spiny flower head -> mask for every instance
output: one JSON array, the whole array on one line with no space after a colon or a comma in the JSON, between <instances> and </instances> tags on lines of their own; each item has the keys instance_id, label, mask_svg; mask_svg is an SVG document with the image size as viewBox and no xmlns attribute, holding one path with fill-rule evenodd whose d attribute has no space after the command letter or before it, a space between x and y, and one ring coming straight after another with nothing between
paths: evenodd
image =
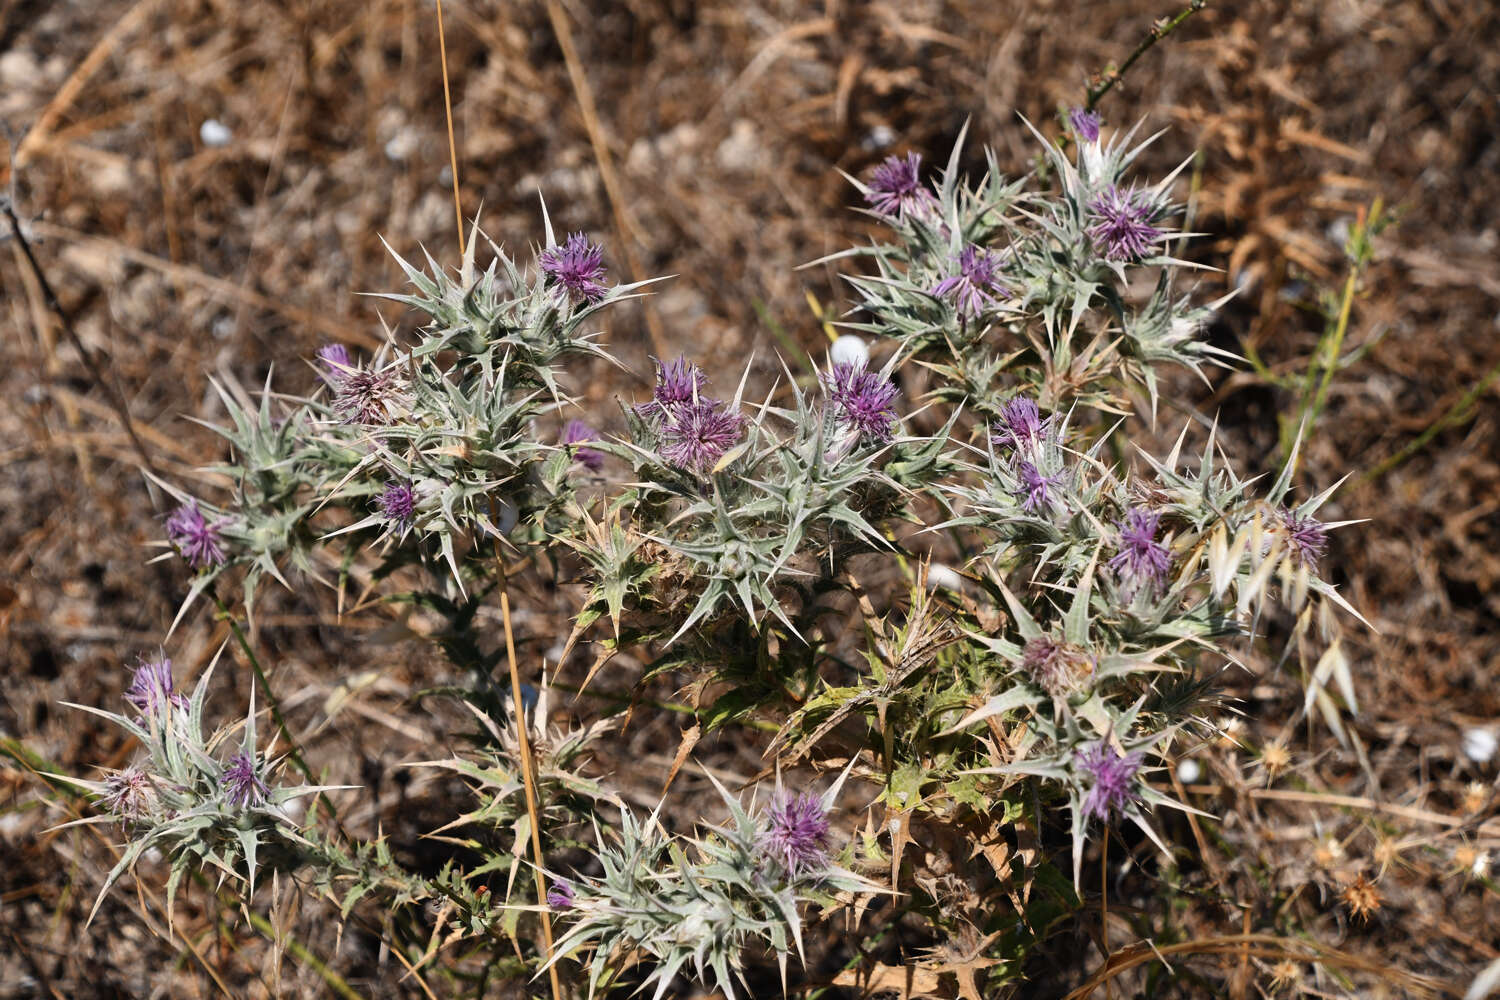
<instances>
[{"instance_id":1,"label":"spiny flower head","mask_svg":"<svg viewBox=\"0 0 1500 1000\"><path fill-rule=\"evenodd\" d=\"M262 805L269 793L267 785L257 774L255 762L251 755L242 752L232 756L224 770L221 780L221 788L228 802L240 808Z\"/></svg>"},{"instance_id":2,"label":"spiny flower head","mask_svg":"<svg viewBox=\"0 0 1500 1000\"><path fill-rule=\"evenodd\" d=\"M1321 522L1309 515L1300 517L1292 510L1284 510L1279 513L1281 529L1287 540L1294 557L1300 564L1316 570L1319 559L1325 554L1327 546L1327 531Z\"/></svg>"},{"instance_id":3,"label":"spiny flower head","mask_svg":"<svg viewBox=\"0 0 1500 1000\"><path fill-rule=\"evenodd\" d=\"M1140 799L1136 787L1136 776L1142 762L1142 755L1138 752L1120 756L1103 740L1076 752L1075 768L1086 776L1090 784L1083 806L1085 815L1106 822Z\"/></svg>"},{"instance_id":4,"label":"spiny flower head","mask_svg":"<svg viewBox=\"0 0 1500 1000\"><path fill-rule=\"evenodd\" d=\"M1052 499L1048 492L1049 488L1058 485L1062 479L1062 474L1050 476L1043 475L1036 465L1029 461L1021 461L1017 466L1017 473L1022 486L1016 497L1022 500L1022 511L1033 513L1049 505Z\"/></svg>"},{"instance_id":5,"label":"spiny flower head","mask_svg":"<svg viewBox=\"0 0 1500 1000\"><path fill-rule=\"evenodd\" d=\"M140 766L132 766L126 770L110 776L104 782L103 804L115 815L122 819L135 819L147 808L151 795L151 778Z\"/></svg>"},{"instance_id":6,"label":"spiny flower head","mask_svg":"<svg viewBox=\"0 0 1500 1000\"><path fill-rule=\"evenodd\" d=\"M1123 191L1111 185L1088 205L1089 214L1096 220L1087 230L1087 234L1098 250L1109 260L1130 262L1143 259L1151 253L1154 244L1163 238L1163 232L1152 223L1155 212L1148 195L1133 189Z\"/></svg>"},{"instance_id":7,"label":"spiny flower head","mask_svg":"<svg viewBox=\"0 0 1500 1000\"><path fill-rule=\"evenodd\" d=\"M697 401L707 381L707 377L700 368L683 357L679 357L676 361L670 362L657 361L657 378L651 401L635 406L636 414L646 419L665 416L676 407Z\"/></svg>"},{"instance_id":8,"label":"spiny flower head","mask_svg":"<svg viewBox=\"0 0 1500 1000\"><path fill-rule=\"evenodd\" d=\"M383 425L391 422L392 411L400 399L399 385L393 372L389 370L355 368L345 372L337 384L333 407L342 415L345 424Z\"/></svg>"},{"instance_id":9,"label":"spiny flower head","mask_svg":"<svg viewBox=\"0 0 1500 1000\"><path fill-rule=\"evenodd\" d=\"M758 838L758 847L776 862L793 879L814 872L828 863L829 822L819 797L808 793L802 793L794 796L781 794L765 815L763 828Z\"/></svg>"},{"instance_id":10,"label":"spiny flower head","mask_svg":"<svg viewBox=\"0 0 1500 1000\"><path fill-rule=\"evenodd\" d=\"M893 403L898 391L893 383L878 373L866 371L863 364L838 363L831 372L820 373L820 379L827 395L826 411L836 420L854 428L862 440L875 444L886 444L892 439L896 416Z\"/></svg>"},{"instance_id":11,"label":"spiny flower head","mask_svg":"<svg viewBox=\"0 0 1500 1000\"><path fill-rule=\"evenodd\" d=\"M562 438L562 444L566 446L577 445L598 440L598 432L583 420L573 419L566 425ZM597 472L603 467L604 455L597 450L585 447L578 447L574 452L576 460L591 471Z\"/></svg>"},{"instance_id":12,"label":"spiny flower head","mask_svg":"<svg viewBox=\"0 0 1500 1000\"><path fill-rule=\"evenodd\" d=\"M194 570L201 570L207 567L221 565L227 560L220 534L222 521L208 522L193 499L180 505L166 520L165 529L168 539L179 551L183 557Z\"/></svg>"},{"instance_id":13,"label":"spiny flower head","mask_svg":"<svg viewBox=\"0 0 1500 1000\"><path fill-rule=\"evenodd\" d=\"M546 902L549 907L555 910L567 910L574 904L575 894L571 884L567 879L558 878L553 880L546 894Z\"/></svg>"},{"instance_id":14,"label":"spiny flower head","mask_svg":"<svg viewBox=\"0 0 1500 1000\"><path fill-rule=\"evenodd\" d=\"M576 233L569 236L562 246L549 247L540 256L540 269L563 287L572 298L590 303L597 302L607 294L608 289L602 282L605 271L602 261L602 247L591 243L583 233Z\"/></svg>"},{"instance_id":15,"label":"spiny flower head","mask_svg":"<svg viewBox=\"0 0 1500 1000\"><path fill-rule=\"evenodd\" d=\"M1001 419L1003 426L991 436L991 443L997 447L1007 446L1019 449L1029 448L1041 442L1050 431L1052 417L1043 418L1037 405L1032 399L1022 396L1015 396L1001 407Z\"/></svg>"},{"instance_id":16,"label":"spiny flower head","mask_svg":"<svg viewBox=\"0 0 1500 1000\"><path fill-rule=\"evenodd\" d=\"M1061 695L1077 687L1080 681L1087 678L1094 671L1094 661L1084 651L1065 643L1061 643L1048 636L1038 636L1028 641L1022 652L1022 668L1037 685L1054 697Z\"/></svg>"},{"instance_id":17,"label":"spiny flower head","mask_svg":"<svg viewBox=\"0 0 1500 1000\"><path fill-rule=\"evenodd\" d=\"M338 343L324 345L317 353L317 358L321 368L321 376L327 384L337 387L345 375L354 366L345 345Z\"/></svg>"},{"instance_id":18,"label":"spiny flower head","mask_svg":"<svg viewBox=\"0 0 1500 1000\"><path fill-rule=\"evenodd\" d=\"M874 211L889 217L903 219L914 213L936 205L935 197L920 184L921 155L912 151L904 158L891 156L873 170L864 198Z\"/></svg>"},{"instance_id":19,"label":"spiny flower head","mask_svg":"<svg viewBox=\"0 0 1500 1000\"><path fill-rule=\"evenodd\" d=\"M412 486L408 483L393 480L387 483L385 490L377 499L377 505L383 518L388 522L403 528L410 525L414 518L417 499Z\"/></svg>"},{"instance_id":20,"label":"spiny flower head","mask_svg":"<svg viewBox=\"0 0 1500 1000\"><path fill-rule=\"evenodd\" d=\"M1080 107L1074 107L1069 113L1069 120L1074 134L1080 141L1089 143L1096 142L1099 138L1099 131L1102 120L1099 114Z\"/></svg>"},{"instance_id":21,"label":"spiny flower head","mask_svg":"<svg viewBox=\"0 0 1500 1000\"><path fill-rule=\"evenodd\" d=\"M1000 260L996 255L971 244L961 250L957 263L958 272L944 278L931 289L932 295L951 299L960 315L976 317L996 302L996 295L1005 296L1009 294L999 279Z\"/></svg>"},{"instance_id":22,"label":"spiny flower head","mask_svg":"<svg viewBox=\"0 0 1500 1000\"><path fill-rule=\"evenodd\" d=\"M668 410L661 426L660 455L668 464L701 474L709 471L740 438L743 426L743 418L724 409L725 404L717 400L704 399L678 405Z\"/></svg>"},{"instance_id":23,"label":"spiny flower head","mask_svg":"<svg viewBox=\"0 0 1500 1000\"><path fill-rule=\"evenodd\" d=\"M138 710L143 718L150 719L158 716L170 706L185 708L188 703L186 697L175 691L170 658L162 657L155 660L140 660L133 674L131 681L124 694L124 700Z\"/></svg>"},{"instance_id":24,"label":"spiny flower head","mask_svg":"<svg viewBox=\"0 0 1500 1000\"><path fill-rule=\"evenodd\" d=\"M1116 526L1119 533L1118 552L1108 563L1127 583L1132 589L1143 586L1156 587L1164 582L1170 566L1170 554L1164 546L1156 538L1161 514L1134 507L1128 510L1124 520Z\"/></svg>"}]
</instances>

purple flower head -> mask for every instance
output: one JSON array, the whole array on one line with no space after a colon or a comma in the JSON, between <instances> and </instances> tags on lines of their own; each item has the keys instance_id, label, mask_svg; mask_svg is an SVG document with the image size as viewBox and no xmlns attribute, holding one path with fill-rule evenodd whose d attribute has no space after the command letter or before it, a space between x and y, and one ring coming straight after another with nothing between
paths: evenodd
<instances>
[{"instance_id":1,"label":"purple flower head","mask_svg":"<svg viewBox=\"0 0 1500 1000\"><path fill-rule=\"evenodd\" d=\"M1106 822L1140 799L1136 787L1136 776L1142 761L1142 755L1138 752L1121 757L1103 740L1077 752L1074 762L1075 769L1088 777L1090 786L1083 805L1085 815Z\"/></svg>"},{"instance_id":2,"label":"purple flower head","mask_svg":"<svg viewBox=\"0 0 1500 1000\"><path fill-rule=\"evenodd\" d=\"M1050 432L1052 417L1042 418L1037 404L1029 398L1017 395L1001 407L1002 428L991 436L991 443L997 447L1010 447L1022 449L1041 443Z\"/></svg>"},{"instance_id":3,"label":"purple flower head","mask_svg":"<svg viewBox=\"0 0 1500 1000\"><path fill-rule=\"evenodd\" d=\"M684 356L672 362L657 361L657 379L651 400L635 406L636 413L644 419L653 419L668 415L674 408L696 401L707 382L706 376L698 366L690 362Z\"/></svg>"},{"instance_id":4,"label":"purple flower head","mask_svg":"<svg viewBox=\"0 0 1500 1000\"><path fill-rule=\"evenodd\" d=\"M893 403L898 391L893 383L878 373L866 371L864 364L839 363L829 372L820 373L820 377L827 399L825 412L856 430L860 439L873 444L886 444L892 439L896 415Z\"/></svg>"},{"instance_id":5,"label":"purple flower head","mask_svg":"<svg viewBox=\"0 0 1500 1000\"><path fill-rule=\"evenodd\" d=\"M584 233L576 233L569 236L564 245L550 247L541 253L540 262L541 270L563 287L572 298L590 303L597 302L607 294L608 289L602 282L605 270L602 261L602 247L590 243Z\"/></svg>"},{"instance_id":6,"label":"purple flower head","mask_svg":"<svg viewBox=\"0 0 1500 1000\"><path fill-rule=\"evenodd\" d=\"M1057 697L1077 687L1079 682L1092 674L1095 666L1094 661L1086 652L1066 643L1060 643L1048 636L1039 636L1028 641L1023 650L1021 667L1033 681L1052 696Z\"/></svg>"},{"instance_id":7,"label":"purple flower head","mask_svg":"<svg viewBox=\"0 0 1500 1000\"><path fill-rule=\"evenodd\" d=\"M1069 113L1069 120L1075 136L1082 142L1096 142L1099 138L1099 131L1102 120L1099 114L1086 110L1081 107L1074 107Z\"/></svg>"},{"instance_id":8,"label":"purple flower head","mask_svg":"<svg viewBox=\"0 0 1500 1000\"><path fill-rule=\"evenodd\" d=\"M664 461L673 466L702 474L708 472L740 438L744 420L737 414L725 412L723 402L709 399L679 405L668 410L660 430L661 435L660 454Z\"/></svg>"},{"instance_id":9,"label":"purple flower head","mask_svg":"<svg viewBox=\"0 0 1500 1000\"><path fill-rule=\"evenodd\" d=\"M1021 488L1016 497L1022 500L1022 511L1033 513L1048 506L1052 499L1048 492L1049 488L1058 485L1062 479L1062 475L1044 476L1034 463L1023 461L1017 465L1017 473L1021 482Z\"/></svg>"},{"instance_id":10,"label":"purple flower head","mask_svg":"<svg viewBox=\"0 0 1500 1000\"><path fill-rule=\"evenodd\" d=\"M574 890L569 880L558 878L553 880L546 894L546 902L549 907L555 910L565 910L573 907L575 896Z\"/></svg>"},{"instance_id":11,"label":"purple flower head","mask_svg":"<svg viewBox=\"0 0 1500 1000\"><path fill-rule=\"evenodd\" d=\"M565 427L562 439L564 446L577 445L598 440L598 432L582 420L572 419ZM576 460L591 471L597 472L603 467L604 455L593 448L579 447L574 452Z\"/></svg>"},{"instance_id":12,"label":"purple flower head","mask_svg":"<svg viewBox=\"0 0 1500 1000\"><path fill-rule=\"evenodd\" d=\"M778 793L777 800L765 815L763 828L758 838L758 845L763 853L774 859L793 880L816 871L828 863L829 822L819 797L804 792L795 796Z\"/></svg>"},{"instance_id":13,"label":"purple flower head","mask_svg":"<svg viewBox=\"0 0 1500 1000\"><path fill-rule=\"evenodd\" d=\"M221 780L221 788L230 803L240 808L263 805L269 793L268 785L257 774L255 762L252 756L242 752L232 756L224 770Z\"/></svg>"},{"instance_id":14,"label":"purple flower head","mask_svg":"<svg viewBox=\"0 0 1500 1000\"><path fill-rule=\"evenodd\" d=\"M150 776L137 765L107 778L102 799L104 805L115 815L123 819L136 819L148 806L152 793Z\"/></svg>"},{"instance_id":15,"label":"purple flower head","mask_svg":"<svg viewBox=\"0 0 1500 1000\"><path fill-rule=\"evenodd\" d=\"M904 158L891 156L873 170L865 195L866 201L875 211L883 215L904 220L911 215L935 206L936 198L920 184L921 155L912 151Z\"/></svg>"},{"instance_id":16,"label":"purple flower head","mask_svg":"<svg viewBox=\"0 0 1500 1000\"><path fill-rule=\"evenodd\" d=\"M1097 221L1087 229L1087 233L1097 249L1108 259L1116 261L1139 261L1150 254L1154 244L1163 238L1163 233L1152 222L1155 212L1148 196L1133 189L1122 192L1112 185L1088 205L1089 214Z\"/></svg>"},{"instance_id":17,"label":"purple flower head","mask_svg":"<svg viewBox=\"0 0 1500 1000\"><path fill-rule=\"evenodd\" d=\"M323 346L316 355L321 367L321 376L327 384L337 387L347 372L354 367L346 347L338 342Z\"/></svg>"},{"instance_id":18,"label":"purple flower head","mask_svg":"<svg viewBox=\"0 0 1500 1000\"><path fill-rule=\"evenodd\" d=\"M971 244L963 248L957 261L958 273L946 277L931 289L932 295L951 299L960 315L976 317L996 302L996 295L1008 297L1009 293L999 280L1000 261L996 255Z\"/></svg>"},{"instance_id":19,"label":"purple flower head","mask_svg":"<svg viewBox=\"0 0 1500 1000\"><path fill-rule=\"evenodd\" d=\"M201 570L210 566L219 566L225 563L226 557L220 533L223 521L208 522L201 513L195 500L189 500L177 508L165 521L165 529L168 539L179 551L183 557L194 570Z\"/></svg>"},{"instance_id":20,"label":"purple flower head","mask_svg":"<svg viewBox=\"0 0 1500 1000\"><path fill-rule=\"evenodd\" d=\"M337 384L333 406L342 416L345 423L371 425L390 424L392 410L399 401L400 393L395 375L390 370L369 370L354 368L344 373Z\"/></svg>"},{"instance_id":21,"label":"purple flower head","mask_svg":"<svg viewBox=\"0 0 1500 1000\"><path fill-rule=\"evenodd\" d=\"M394 480L387 483L385 490L377 499L377 505L383 518L388 522L400 528L409 527L413 521L417 500L416 494L410 484Z\"/></svg>"},{"instance_id":22,"label":"purple flower head","mask_svg":"<svg viewBox=\"0 0 1500 1000\"><path fill-rule=\"evenodd\" d=\"M183 708L188 704L187 698L175 690L170 659L163 657L155 660L140 659L124 695L125 701L139 711L144 719L152 719L164 712L168 706Z\"/></svg>"},{"instance_id":23,"label":"purple flower head","mask_svg":"<svg viewBox=\"0 0 1500 1000\"><path fill-rule=\"evenodd\" d=\"M1327 546L1327 531L1321 522L1311 516L1298 516L1293 510L1284 510L1279 513L1281 530L1285 535L1294 558L1302 565L1315 570L1321 557L1325 554Z\"/></svg>"},{"instance_id":24,"label":"purple flower head","mask_svg":"<svg viewBox=\"0 0 1500 1000\"><path fill-rule=\"evenodd\" d=\"M1170 564L1170 553L1156 538L1161 514L1131 507L1126 513L1125 519L1117 525L1119 533L1118 552L1108 563L1126 582L1131 591L1142 586L1154 588L1164 583Z\"/></svg>"}]
</instances>

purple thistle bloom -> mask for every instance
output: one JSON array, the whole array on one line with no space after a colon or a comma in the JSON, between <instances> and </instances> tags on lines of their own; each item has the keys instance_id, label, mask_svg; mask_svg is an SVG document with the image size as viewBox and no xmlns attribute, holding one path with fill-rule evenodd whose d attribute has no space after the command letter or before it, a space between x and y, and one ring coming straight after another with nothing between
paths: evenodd
<instances>
[{"instance_id":1,"label":"purple thistle bloom","mask_svg":"<svg viewBox=\"0 0 1500 1000\"><path fill-rule=\"evenodd\" d=\"M723 402L707 399L678 405L667 411L661 430L660 454L665 461L674 466L702 474L708 472L739 439L742 432L743 420L738 414L725 412Z\"/></svg>"},{"instance_id":2,"label":"purple thistle bloom","mask_svg":"<svg viewBox=\"0 0 1500 1000\"><path fill-rule=\"evenodd\" d=\"M607 294L608 290L601 280L605 271L602 261L602 247L590 243L584 233L576 233L569 236L564 245L547 248L540 256L540 269L561 285L574 298L590 303L597 302Z\"/></svg>"},{"instance_id":3,"label":"purple thistle bloom","mask_svg":"<svg viewBox=\"0 0 1500 1000\"><path fill-rule=\"evenodd\" d=\"M151 781L149 775L137 765L106 779L102 801L108 810L122 819L137 819L147 806L151 795Z\"/></svg>"},{"instance_id":4,"label":"purple thistle bloom","mask_svg":"<svg viewBox=\"0 0 1500 1000\"><path fill-rule=\"evenodd\" d=\"M1037 404L1031 399L1017 395L1001 407L1002 429L991 437L992 444L997 447L1009 446L1020 449L1033 446L1041 442L1050 431L1052 418L1042 418Z\"/></svg>"},{"instance_id":5,"label":"purple thistle bloom","mask_svg":"<svg viewBox=\"0 0 1500 1000\"><path fill-rule=\"evenodd\" d=\"M575 896L573 888L569 880L558 878L553 880L546 894L546 902L549 907L555 910L565 910L573 907Z\"/></svg>"},{"instance_id":6,"label":"purple thistle bloom","mask_svg":"<svg viewBox=\"0 0 1500 1000\"><path fill-rule=\"evenodd\" d=\"M634 406L636 413L644 419L653 419L668 415L674 408L696 401L707 382L706 376L698 366L690 362L684 356L672 362L657 361L657 378L651 401Z\"/></svg>"},{"instance_id":7,"label":"purple thistle bloom","mask_svg":"<svg viewBox=\"0 0 1500 1000\"><path fill-rule=\"evenodd\" d=\"M403 528L410 526L414 518L417 497L410 484L397 481L390 481L377 501L382 516L386 521Z\"/></svg>"},{"instance_id":8,"label":"purple thistle bloom","mask_svg":"<svg viewBox=\"0 0 1500 1000\"><path fill-rule=\"evenodd\" d=\"M1093 659L1086 653L1074 646L1056 641L1048 636L1039 636L1028 641L1023 650L1021 667L1033 681L1051 695L1057 697L1076 687L1079 681L1092 674L1095 666Z\"/></svg>"},{"instance_id":9,"label":"purple thistle bloom","mask_svg":"<svg viewBox=\"0 0 1500 1000\"><path fill-rule=\"evenodd\" d=\"M892 439L896 416L893 403L898 391L893 383L878 373L866 371L863 364L838 363L831 372L820 373L820 379L828 398L825 411L856 429L860 438L873 444L886 444Z\"/></svg>"},{"instance_id":10,"label":"purple thistle bloom","mask_svg":"<svg viewBox=\"0 0 1500 1000\"><path fill-rule=\"evenodd\" d=\"M1280 511L1281 529L1285 534L1292 553L1299 563L1312 569L1316 569L1320 558L1325 554L1327 546L1327 531L1321 522L1309 515L1300 517L1291 509Z\"/></svg>"},{"instance_id":11,"label":"purple thistle bloom","mask_svg":"<svg viewBox=\"0 0 1500 1000\"><path fill-rule=\"evenodd\" d=\"M1074 767L1088 776L1092 781L1083 805L1085 815L1106 822L1140 799L1136 787L1136 775L1142 762L1142 755L1138 752L1121 757L1103 740L1077 752Z\"/></svg>"},{"instance_id":12,"label":"purple thistle bloom","mask_svg":"<svg viewBox=\"0 0 1500 1000\"><path fill-rule=\"evenodd\" d=\"M582 420L573 419L566 425L561 442L564 446L577 445L598 440L598 432ZM574 452L577 461L593 472L597 472L603 467L604 455L595 449L584 447L577 447Z\"/></svg>"},{"instance_id":13,"label":"purple thistle bloom","mask_svg":"<svg viewBox=\"0 0 1500 1000\"><path fill-rule=\"evenodd\" d=\"M1069 113L1069 120L1074 134L1080 141L1092 143L1097 141L1099 137L1099 131L1102 120L1099 114L1086 110L1081 107L1075 107Z\"/></svg>"},{"instance_id":14,"label":"purple thistle bloom","mask_svg":"<svg viewBox=\"0 0 1500 1000\"><path fill-rule=\"evenodd\" d=\"M1062 479L1062 475L1044 476L1034 463L1023 461L1017 465L1017 472L1021 482L1021 489L1017 496L1018 500L1023 498L1022 511L1033 513L1050 504L1052 498L1048 494L1049 487L1058 485Z\"/></svg>"},{"instance_id":15,"label":"purple thistle bloom","mask_svg":"<svg viewBox=\"0 0 1500 1000\"><path fill-rule=\"evenodd\" d=\"M370 425L382 425L391 422L391 411L400 397L395 376L389 370L367 370L355 368L344 373L337 384L334 407L343 417L345 423Z\"/></svg>"},{"instance_id":16,"label":"purple thistle bloom","mask_svg":"<svg viewBox=\"0 0 1500 1000\"><path fill-rule=\"evenodd\" d=\"M156 660L141 659L124 694L124 700L138 710L146 720L155 717L165 710L167 706L186 707L188 703L186 698L175 690L170 659L163 657Z\"/></svg>"},{"instance_id":17,"label":"purple thistle bloom","mask_svg":"<svg viewBox=\"0 0 1500 1000\"><path fill-rule=\"evenodd\" d=\"M790 877L795 879L825 866L828 861L829 824L826 813L819 798L809 793L802 793L795 796L781 794L765 816L765 826L758 838L758 845L763 852L773 858Z\"/></svg>"},{"instance_id":18,"label":"purple thistle bloom","mask_svg":"<svg viewBox=\"0 0 1500 1000\"><path fill-rule=\"evenodd\" d=\"M902 219L936 205L936 198L920 184L921 155L912 151L904 158L891 156L873 170L864 198L874 211L888 217Z\"/></svg>"},{"instance_id":19,"label":"purple thistle bloom","mask_svg":"<svg viewBox=\"0 0 1500 1000\"><path fill-rule=\"evenodd\" d=\"M207 522L193 499L189 500L177 508L165 521L165 529L168 539L178 550L194 570L201 570L209 566L219 566L224 564L226 557L220 533L223 521Z\"/></svg>"},{"instance_id":20,"label":"purple thistle bloom","mask_svg":"<svg viewBox=\"0 0 1500 1000\"><path fill-rule=\"evenodd\" d=\"M257 774L254 758L242 752L231 757L223 773L221 780L221 788L230 803L240 808L263 805L269 792L268 786Z\"/></svg>"},{"instance_id":21,"label":"purple thistle bloom","mask_svg":"<svg viewBox=\"0 0 1500 1000\"><path fill-rule=\"evenodd\" d=\"M1131 590L1142 585L1156 587L1163 583L1170 566L1170 555L1165 547L1155 539L1161 515L1138 508L1132 508L1127 511L1125 519L1117 525L1119 533L1118 554L1111 559L1109 565L1127 581Z\"/></svg>"},{"instance_id":22,"label":"purple thistle bloom","mask_svg":"<svg viewBox=\"0 0 1500 1000\"><path fill-rule=\"evenodd\" d=\"M995 295L1008 296L1009 292L999 281L1000 260L996 255L971 244L963 248L958 259L958 272L943 279L931 289L931 295L950 298L961 315L976 317L996 302Z\"/></svg>"},{"instance_id":23,"label":"purple thistle bloom","mask_svg":"<svg viewBox=\"0 0 1500 1000\"><path fill-rule=\"evenodd\" d=\"M322 369L321 376L326 383L336 388L344 378L345 374L354 367L347 349L341 343L332 343L321 348L316 355Z\"/></svg>"},{"instance_id":24,"label":"purple thistle bloom","mask_svg":"<svg viewBox=\"0 0 1500 1000\"><path fill-rule=\"evenodd\" d=\"M1155 243L1163 239L1163 232L1151 223L1154 212L1148 196L1133 189L1122 192L1116 187L1111 186L1087 206L1090 213L1097 221L1086 230L1089 237L1106 258L1117 261L1138 261L1149 255Z\"/></svg>"}]
</instances>

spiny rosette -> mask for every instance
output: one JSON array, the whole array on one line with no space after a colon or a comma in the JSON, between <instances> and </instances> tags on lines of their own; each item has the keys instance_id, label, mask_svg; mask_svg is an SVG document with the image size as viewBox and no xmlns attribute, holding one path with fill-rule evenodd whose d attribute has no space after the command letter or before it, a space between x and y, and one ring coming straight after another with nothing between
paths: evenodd
<instances>
[{"instance_id":1,"label":"spiny rosette","mask_svg":"<svg viewBox=\"0 0 1500 1000\"><path fill-rule=\"evenodd\" d=\"M254 757L250 754L243 752L232 755L224 770L221 782L221 788L228 802L242 809L262 805L269 794L269 788L259 775Z\"/></svg>"}]
</instances>

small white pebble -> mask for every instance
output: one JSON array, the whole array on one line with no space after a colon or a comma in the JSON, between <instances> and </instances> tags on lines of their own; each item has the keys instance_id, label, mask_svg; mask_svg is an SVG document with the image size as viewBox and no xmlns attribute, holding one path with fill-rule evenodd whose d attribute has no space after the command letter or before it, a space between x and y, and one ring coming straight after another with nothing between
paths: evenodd
<instances>
[{"instance_id":1,"label":"small white pebble","mask_svg":"<svg viewBox=\"0 0 1500 1000\"><path fill-rule=\"evenodd\" d=\"M204 145L211 148L217 148L225 146L232 140L233 134L229 128L216 119L209 119L204 121L200 128L200 138Z\"/></svg>"},{"instance_id":2,"label":"small white pebble","mask_svg":"<svg viewBox=\"0 0 1500 1000\"><path fill-rule=\"evenodd\" d=\"M933 563L929 565L926 581L926 585L929 590L944 589L957 592L961 592L963 588L963 578L951 568L941 563Z\"/></svg>"},{"instance_id":3,"label":"small white pebble","mask_svg":"<svg viewBox=\"0 0 1500 1000\"><path fill-rule=\"evenodd\" d=\"M1471 727L1462 734L1462 751L1470 760L1481 764L1488 763L1495 755L1500 740L1492 729L1480 727Z\"/></svg>"},{"instance_id":4,"label":"small white pebble","mask_svg":"<svg viewBox=\"0 0 1500 1000\"><path fill-rule=\"evenodd\" d=\"M1183 758L1177 765L1176 773L1179 781L1185 785L1195 784L1202 775L1201 765L1195 760L1191 758Z\"/></svg>"},{"instance_id":5,"label":"small white pebble","mask_svg":"<svg viewBox=\"0 0 1500 1000\"><path fill-rule=\"evenodd\" d=\"M830 350L831 361L835 364L868 365L869 357L869 350L864 340L859 336L852 334L845 334L838 337L833 343Z\"/></svg>"},{"instance_id":6,"label":"small white pebble","mask_svg":"<svg viewBox=\"0 0 1500 1000\"><path fill-rule=\"evenodd\" d=\"M414 130L408 129L402 129L386 142L383 148L386 158L393 162L400 162L407 159L417 152L419 145L419 140Z\"/></svg>"},{"instance_id":7,"label":"small white pebble","mask_svg":"<svg viewBox=\"0 0 1500 1000\"><path fill-rule=\"evenodd\" d=\"M897 137L895 131L889 126L883 123L875 126L866 134L861 143L862 147L867 151L874 152L888 147L894 143Z\"/></svg>"},{"instance_id":8,"label":"small white pebble","mask_svg":"<svg viewBox=\"0 0 1500 1000\"><path fill-rule=\"evenodd\" d=\"M1490 855L1486 852L1479 852L1476 856L1470 869L1473 876L1482 879L1489 877L1491 866L1491 860Z\"/></svg>"}]
</instances>

